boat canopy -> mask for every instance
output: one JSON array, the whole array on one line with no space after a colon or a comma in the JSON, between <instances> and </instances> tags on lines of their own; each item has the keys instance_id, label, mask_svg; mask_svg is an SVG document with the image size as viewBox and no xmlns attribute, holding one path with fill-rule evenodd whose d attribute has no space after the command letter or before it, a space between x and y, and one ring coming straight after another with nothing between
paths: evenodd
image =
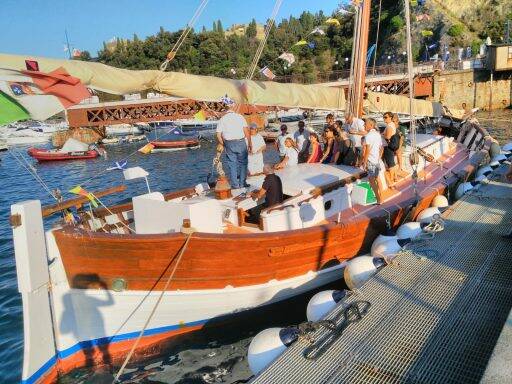
<instances>
[{"instance_id":1,"label":"boat canopy","mask_svg":"<svg viewBox=\"0 0 512 384\"><path fill-rule=\"evenodd\" d=\"M62 67L71 75L81 80L84 85L92 89L118 95L151 90L182 98L188 98L201 101L219 101L226 95L237 103L266 106L276 106L288 108L295 107L309 109L344 110L346 105L345 94L343 88L320 85L285 84L269 81L238 80L173 72L164 72L157 70L130 70L111 67L100 63L16 55L0 54L0 80L22 75L26 76L26 60L37 61L40 72L48 73ZM368 109L373 112L384 112L409 113L409 99L403 96L372 92L368 92ZM440 117L443 113L441 103L422 100L413 100L413 114L417 116Z\"/></svg>"}]
</instances>

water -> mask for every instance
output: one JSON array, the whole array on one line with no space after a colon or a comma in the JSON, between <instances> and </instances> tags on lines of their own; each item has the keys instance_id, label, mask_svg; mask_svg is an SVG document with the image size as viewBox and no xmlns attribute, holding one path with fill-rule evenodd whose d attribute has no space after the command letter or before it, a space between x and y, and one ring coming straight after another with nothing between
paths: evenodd
<instances>
[{"instance_id":1,"label":"water","mask_svg":"<svg viewBox=\"0 0 512 384\"><path fill-rule=\"evenodd\" d=\"M127 184L127 192L102 199L107 204L138 194L146 193L146 186L143 180L125 182L121 171L104 171L114 163L130 155L128 166L141 166L150 173L149 183L152 190L168 191L188 187L204 181L211 168L211 161L215 152L215 144L210 136L210 142L203 142L201 149L144 155L135 152L143 143L107 147L108 161L102 158L86 161L76 161L39 164L26 156L26 148L15 150L27 158L51 189L59 188L63 193L78 184L93 191L107 188L116 185ZM289 304L288 309L281 308L270 315L257 316L257 321L249 320L243 327L233 328L221 335L200 337L178 350L172 351L160 359L141 366L131 367L123 377L125 382L152 383L206 383L221 382L228 383L245 382L250 376L245 356L248 344L255 333L269 326L282 326L303 321L308 297L302 297ZM30 199L40 199L43 204L53 203L52 198L17 162L10 154L5 152L0 154L0 178L1 182L0 205L0 266L1 275L0 286L0 359L3 363L0 369L0 383L20 382L23 351L23 332L21 299L18 293L11 230L8 224L10 205L15 202ZM511 139L511 111L498 111L490 115L486 112L479 113L479 117L492 134L503 143ZM112 377L81 369L73 372L61 380L62 383L86 382L90 383L111 382ZM265 156L267 161L276 161L277 155L269 146ZM66 193L65 198L73 197ZM91 178L87 184L82 184Z\"/></svg>"},{"instance_id":2,"label":"water","mask_svg":"<svg viewBox=\"0 0 512 384\"><path fill-rule=\"evenodd\" d=\"M215 145L212 134L208 136L208 141L203 141L200 149L142 155L135 151L145 143L130 144L121 146L107 146L108 159L99 158L85 161L56 162L39 164L26 155L26 148L18 148L13 151L18 154L23 155L35 169L51 190L58 188L63 192L66 199L74 196L66 192L77 184L92 191L104 189L117 185L125 184L128 188L124 193L102 198L103 203L109 204L139 194L146 193L146 185L143 179L125 182L121 171L104 171L115 162L128 156L128 166L140 166L149 172L149 183L152 190L167 191L189 187L205 181L207 175L211 170L211 162L215 153ZM2 256L0 260L1 279L0 284L0 359L3 363L0 369L0 383L20 382L23 352L23 331L21 299L18 292L11 229L8 223L11 203L31 199L40 199L44 205L54 202L45 190L15 159L9 152L2 152L0 156L0 179L2 183L0 197L0 251ZM153 376L158 377L156 382L207 383L221 378L226 382L233 382L250 376L244 359L246 348L256 329L245 329L232 332L216 346L216 340L201 340L189 350L184 350L172 356L166 356L158 368L152 368L151 372L138 371L125 376L128 381L142 382ZM87 380L97 381L95 376L91 377L91 371L78 371L75 378L73 374L62 381L72 383ZM267 160L276 160L277 154L271 150L266 155ZM180 373L176 375L176 366Z\"/></svg>"}]
</instances>

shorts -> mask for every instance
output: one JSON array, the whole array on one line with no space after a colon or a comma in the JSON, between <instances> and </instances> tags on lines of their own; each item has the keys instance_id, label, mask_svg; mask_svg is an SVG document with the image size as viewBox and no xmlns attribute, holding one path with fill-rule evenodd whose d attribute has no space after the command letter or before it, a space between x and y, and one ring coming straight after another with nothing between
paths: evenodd
<instances>
[{"instance_id":1,"label":"shorts","mask_svg":"<svg viewBox=\"0 0 512 384\"><path fill-rule=\"evenodd\" d=\"M387 167L387 168L391 168L395 166L396 165L395 160L395 152L390 149L388 148L390 147L384 147L383 156L384 161Z\"/></svg>"},{"instance_id":2,"label":"shorts","mask_svg":"<svg viewBox=\"0 0 512 384\"><path fill-rule=\"evenodd\" d=\"M375 164L368 162L367 165L367 169L368 177L370 177L377 178L380 172L380 164Z\"/></svg>"}]
</instances>

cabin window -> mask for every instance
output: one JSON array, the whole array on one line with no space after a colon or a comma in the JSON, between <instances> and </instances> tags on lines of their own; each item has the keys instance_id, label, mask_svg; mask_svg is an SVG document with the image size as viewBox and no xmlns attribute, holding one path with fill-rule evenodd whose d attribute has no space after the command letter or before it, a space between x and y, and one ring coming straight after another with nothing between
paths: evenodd
<instances>
[{"instance_id":1,"label":"cabin window","mask_svg":"<svg viewBox=\"0 0 512 384\"><path fill-rule=\"evenodd\" d=\"M332 205L332 200L329 200L325 202L324 205L324 210L327 211L331 209Z\"/></svg>"}]
</instances>

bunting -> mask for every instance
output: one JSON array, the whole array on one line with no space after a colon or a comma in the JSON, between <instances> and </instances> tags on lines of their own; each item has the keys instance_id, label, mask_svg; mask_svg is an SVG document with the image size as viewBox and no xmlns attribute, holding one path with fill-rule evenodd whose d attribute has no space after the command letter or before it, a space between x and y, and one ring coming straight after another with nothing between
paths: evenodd
<instances>
[{"instance_id":1,"label":"bunting","mask_svg":"<svg viewBox=\"0 0 512 384\"><path fill-rule=\"evenodd\" d=\"M119 162L115 162L115 165L111 167L107 168L107 171L116 170L124 170L127 164L127 160Z\"/></svg>"},{"instance_id":2,"label":"bunting","mask_svg":"<svg viewBox=\"0 0 512 384\"><path fill-rule=\"evenodd\" d=\"M310 34L314 34L325 35L325 31L320 27L315 27Z\"/></svg>"},{"instance_id":3,"label":"bunting","mask_svg":"<svg viewBox=\"0 0 512 384\"><path fill-rule=\"evenodd\" d=\"M261 73L266 77L271 80L272 80L276 77L274 73L267 67L269 66L266 66L260 70L260 74Z\"/></svg>"},{"instance_id":4,"label":"bunting","mask_svg":"<svg viewBox=\"0 0 512 384\"><path fill-rule=\"evenodd\" d=\"M93 194L87 191L80 186L79 185L69 190L69 192L78 195L85 197L89 200L91 204L94 208L98 207L98 204Z\"/></svg>"},{"instance_id":5,"label":"bunting","mask_svg":"<svg viewBox=\"0 0 512 384\"><path fill-rule=\"evenodd\" d=\"M154 145L150 143L147 144L137 150L141 153L146 154L147 154L151 153L154 148Z\"/></svg>"},{"instance_id":6,"label":"bunting","mask_svg":"<svg viewBox=\"0 0 512 384\"><path fill-rule=\"evenodd\" d=\"M195 114L194 115L194 119L200 121L204 121L206 120L206 116L203 110L201 109L200 111Z\"/></svg>"},{"instance_id":7,"label":"bunting","mask_svg":"<svg viewBox=\"0 0 512 384\"><path fill-rule=\"evenodd\" d=\"M294 46L300 46L307 45L308 43L307 41L302 39L303 40L301 40L294 44Z\"/></svg>"},{"instance_id":8,"label":"bunting","mask_svg":"<svg viewBox=\"0 0 512 384\"><path fill-rule=\"evenodd\" d=\"M329 18L324 22L329 25L334 25L339 27L340 25L340 23L338 19L333 18Z\"/></svg>"},{"instance_id":9,"label":"bunting","mask_svg":"<svg viewBox=\"0 0 512 384\"><path fill-rule=\"evenodd\" d=\"M26 120L30 118L30 116L28 113L23 107L10 97L4 93L0 91L0 125L3 125L22 120Z\"/></svg>"},{"instance_id":10,"label":"bunting","mask_svg":"<svg viewBox=\"0 0 512 384\"><path fill-rule=\"evenodd\" d=\"M286 53L282 53L278 58L283 60L287 62L291 65L295 62L295 57L292 53L288 53L284 52Z\"/></svg>"}]
</instances>

